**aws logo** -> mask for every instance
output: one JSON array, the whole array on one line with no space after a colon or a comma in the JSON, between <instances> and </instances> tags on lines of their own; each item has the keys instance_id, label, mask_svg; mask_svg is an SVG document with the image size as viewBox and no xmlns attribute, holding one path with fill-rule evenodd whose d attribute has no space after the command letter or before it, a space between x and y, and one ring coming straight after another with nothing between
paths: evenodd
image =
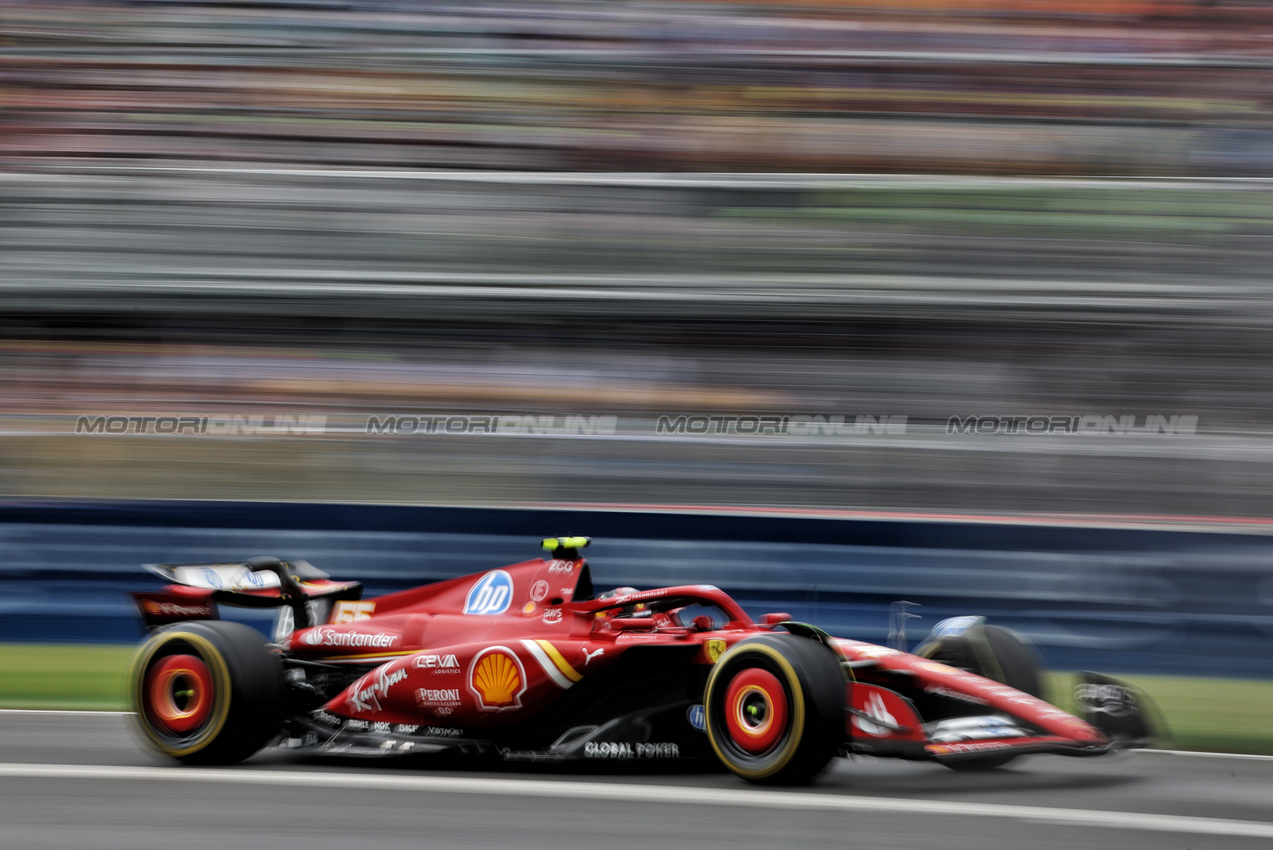
<instances>
[{"instance_id":1,"label":"aws logo","mask_svg":"<svg viewBox=\"0 0 1273 850\"><path fill-rule=\"evenodd\" d=\"M494 646L486 649L475 656L469 667L468 686L477 698L479 709L487 711L503 711L522 708L520 698L527 688L525 671L517 655L504 646Z\"/></svg>"}]
</instances>

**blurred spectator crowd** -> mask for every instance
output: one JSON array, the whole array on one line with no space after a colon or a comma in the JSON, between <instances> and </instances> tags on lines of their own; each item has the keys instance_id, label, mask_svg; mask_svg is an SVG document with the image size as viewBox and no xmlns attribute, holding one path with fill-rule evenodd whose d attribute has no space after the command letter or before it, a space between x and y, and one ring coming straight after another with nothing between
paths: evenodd
<instances>
[{"instance_id":1,"label":"blurred spectator crowd","mask_svg":"<svg viewBox=\"0 0 1273 850\"><path fill-rule=\"evenodd\" d=\"M1263 175L1273 173L1269 96L1273 45L1268 4L1172 0L806 0L800 3L517 0L184 3L69 0L0 0L0 158L10 166L61 160L419 167L563 169L842 171L1153 175L1158 174Z\"/></svg>"},{"instance_id":2,"label":"blurred spectator crowd","mask_svg":"<svg viewBox=\"0 0 1273 850\"><path fill-rule=\"evenodd\" d=\"M434 503L676 503L999 511L1267 515L1273 488L1272 295L1268 286L1273 192L1261 177L1273 176L1273 15L1267 5L1169 0L808 0L799 3L558 0L219 2L0 0L0 494L7 496L329 499ZM908 416L906 434L848 440L655 439L649 423L677 414ZM596 438L368 435L358 421L388 414L617 415L621 432ZM331 429L316 438L76 434L78 415L327 416ZM1197 434L1090 438L948 434L949 416L1197 416Z\"/></svg>"}]
</instances>

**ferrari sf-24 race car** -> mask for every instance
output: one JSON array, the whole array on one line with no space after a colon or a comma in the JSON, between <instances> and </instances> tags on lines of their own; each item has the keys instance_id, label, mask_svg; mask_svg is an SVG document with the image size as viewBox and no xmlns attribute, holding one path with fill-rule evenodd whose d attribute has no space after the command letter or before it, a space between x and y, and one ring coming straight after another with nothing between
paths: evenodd
<instances>
[{"instance_id":1,"label":"ferrari sf-24 race car","mask_svg":"<svg viewBox=\"0 0 1273 850\"><path fill-rule=\"evenodd\" d=\"M776 612L755 623L729 595L710 585L596 592L588 563L579 554L589 538L567 537L544 540L545 557L364 600L360 583L333 581L306 562L264 557L241 563L147 565L171 584L160 591L133 594L150 633L133 658L129 689L142 739L157 752L186 763L234 763L270 745L310 753L373 756L444 754L549 764L574 761L718 763L753 783L807 783L837 755L861 754L936 761L955 769L988 769L1030 752L1090 756L1147 743L1148 733L1134 690L1112 679L1084 673L1075 693L1080 719L1042 700L1034 651L1014 633L969 616L944 620L914 653L833 636ZM271 643L248 624L219 620L218 605L279 608Z\"/></svg>"}]
</instances>

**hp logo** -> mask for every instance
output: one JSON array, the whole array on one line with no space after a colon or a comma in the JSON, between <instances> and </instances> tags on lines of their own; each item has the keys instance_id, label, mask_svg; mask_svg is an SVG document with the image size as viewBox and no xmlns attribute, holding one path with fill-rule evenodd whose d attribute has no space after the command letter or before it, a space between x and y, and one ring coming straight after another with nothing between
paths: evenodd
<instances>
[{"instance_id":1,"label":"hp logo","mask_svg":"<svg viewBox=\"0 0 1273 850\"><path fill-rule=\"evenodd\" d=\"M463 614L489 615L502 614L508 609L512 599L513 583L510 575L504 570L494 570L486 573L476 582L467 594Z\"/></svg>"}]
</instances>

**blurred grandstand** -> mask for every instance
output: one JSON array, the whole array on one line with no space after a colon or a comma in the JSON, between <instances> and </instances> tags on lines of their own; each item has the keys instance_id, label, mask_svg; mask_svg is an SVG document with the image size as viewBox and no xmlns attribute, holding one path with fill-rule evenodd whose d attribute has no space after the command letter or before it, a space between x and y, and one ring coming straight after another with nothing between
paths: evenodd
<instances>
[{"instance_id":1,"label":"blurred grandstand","mask_svg":"<svg viewBox=\"0 0 1273 850\"><path fill-rule=\"evenodd\" d=\"M1033 0L790 3L0 2L0 496L367 499L438 503L617 502L1265 516L1273 489L1269 264L1273 229L1270 8L1262 4ZM616 415L618 432L595 437L367 436L357 423L387 413ZM661 415L907 416L907 432L797 440L721 435L661 440L648 427ZM326 415L332 427L316 438L74 434L77 415ZM949 434L950 417L1014 415L1198 416L1195 434Z\"/></svg>"},{"instance_id":2,"label":"blurred grandstand","mask_svg":"<svg viewBox=\"0 0 1273 850\"><path fill-rule=\"evenodd\" d=\"M12 165L66 161L215 162L435 168L934 172L992 174L1149 175L1269 175L1273 163L1269 133L1270 11L1267 4L1157 0L1017 0L866 2L467 2L17 2L5 0L0 48L3 97L0 151Z\"/></svg>"}]
</instances>

